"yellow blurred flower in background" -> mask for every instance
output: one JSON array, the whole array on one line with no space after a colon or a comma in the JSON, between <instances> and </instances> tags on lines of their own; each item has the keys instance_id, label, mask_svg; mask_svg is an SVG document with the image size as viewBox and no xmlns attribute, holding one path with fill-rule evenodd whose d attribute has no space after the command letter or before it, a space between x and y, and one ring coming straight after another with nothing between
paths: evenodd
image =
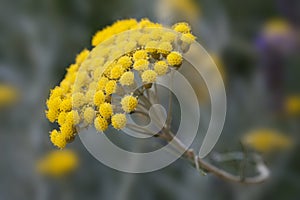
<instances>
[{"instance_id":1,"label":"yellow blurred flower in background","mask_svg":"<svg viewBox=\"0 0 300 200\"><path fill-rule=\"evenodd\" d=\"M160 6L161 6L168 9L170 13L176 14L183 17L189 21L194 21L199 19L201 11L200 10L199 6L195 0L164 0L160 2Z\"/></svg>"},{"instance_id":2,"label":"yellow blurred flower in background","mask_svg":"<svg viewBox=\"0 0 300 200\"><path fill-rule=\"evenodd\" d=\"M19 96L19 91L13 86L4 84L0 84L0 108L8 106L13 104L18 100Z\"/></svg>"},{"instance_id":3,"label":"yellow blurred flower in background","mask_svg":"<svg viewBox=\"0 0 300 200\"><path fill-rule=\"evenodd\" d=\"M296 116L294 115L299 115L300 113L300 95L296 96L297 95L293 96L288 96L285 101L284 104L284 109L287 115Z\"/></svg>"},{"instance_id":4,"label":"yellow blurred flower in background","mask_svg":"<svg viewBox=\"0 0 300 200\"><path fill-rule=\"evenodd\" d=\"M285 20L280 18L273 18L275 19L271 19L265 23L263 30L263 34L268 38L275 38L284 36L288 36L292 34L293 32L291 25Z\"/></svg>"},{"instance_id":5,"label":"yellow blurred flower in background","mask_svg":"<svg viewBox=\"0 0 300 200\"><path fill-rule=\"evenodd\" d=\"M79 163L77 154L74 151L70 150L53 150L48 153L42 158L37 162L37 169L39 173L45 175L55 177L60 177L68 174L72 172L77 168Z\"/></svg>"},{"instance_id":6,"label":"yellow blurred flower in background","mask_svg":"<svg viewBox=\"0 0 300 200\"><path fill-rule=\"evenodd\" d=\"M291 147L292 145L292 140L290 137L276 131L277 130L265 129L258 129L251 131L245 135L242 139L243 144L254 149L259 152L264 153L269 153L274 151L287 149Z\"/></svg>"}]
</instances>

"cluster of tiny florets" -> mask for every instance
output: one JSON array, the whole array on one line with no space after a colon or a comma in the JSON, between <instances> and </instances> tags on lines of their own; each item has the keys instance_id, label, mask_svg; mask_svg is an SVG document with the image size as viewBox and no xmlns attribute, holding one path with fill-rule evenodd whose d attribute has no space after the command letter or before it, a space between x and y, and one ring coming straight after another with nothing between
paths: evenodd
<instances>
[{"instance_id":1,"label":"cluster of tiny florets","mask_svg":"<svg viewBox=\"0 0 300 200\"><path fill-rule=\"evenodd\" d=\"M125 112L129 113L133 111L134 111L138 104L138 100L137 98L130 95L126 95L128 96L123 97L121 101L122 108Z\"/></svg>"},{"instance_id":2,"label":"cluster of tiny florets","mask_svg":"<svg viewBox=\"0 0 300 200\"><path fill-rule=\"evenodd\" d=\"M159 76L163 76L172 69L177 70L181 65L183 60L182 55L188 49L190 44L196 39L191 33L190 26L186 23L179 23L174 25L171 30L166 31L161 24L154 23L145 18L140 21L133 19L119 21L96 33L92 40L93 49L90 51L85 49L77 55L75 62L68 67L66 77L61 81L60 85L51 90L47 105L46 115L50 122L57 122L60 128L50 132L50 138L53 144L59 148L63 148L74 139L80 127L93 125L97 131L102 132L106 130L110 125L114 128L119 130L125 127L127 122L126 115L135 111L138 105L139 100L138 96L135 96L127 90L137 85L137 80L141 80L142 83L151 87L151 83L155 82ZM120 103L115 105L112 100L114 95L121 96ZM119 34L129 30L126 34Z\"/></svg>"}]
</instances>

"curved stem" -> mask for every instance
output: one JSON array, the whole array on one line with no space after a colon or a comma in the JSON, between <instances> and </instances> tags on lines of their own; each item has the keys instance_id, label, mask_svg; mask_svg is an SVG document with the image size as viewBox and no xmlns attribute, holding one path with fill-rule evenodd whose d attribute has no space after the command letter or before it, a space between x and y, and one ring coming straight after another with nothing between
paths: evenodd
<instances>
[{"instance_id":1,"label":"curved stem","mask_svg":"<svg viewBox=\"0 0 300 200\"><path fill-rule=\"evenodd\" d=\"M174 136L172 132L168 131L169 132L164 132L164 137L161 138L168 140L168 142L174 142L179 151L181 151L181 152L185 150L183 157L185 158L193 165L197 168L199 165L199 167L207 172L211 173L223 179L235 182L246 184L255 184L263 182L267 179L269 178L270 174L269 170L260 157L258 156L255 157L256 167L256 169L258 173L256 176L250 177L243 177L235 175L232 174L219 168L208 162L203 159L199 158L194 152L193 149L189 149L175 136Z\"/></svg>"},{"instance_id":2,"label":"curved stem","mask_svg":"<svg viewBox=\"0 0 300 200\"><path fill-rule=\"evenodd\" d=\"M168 108L169 106L168 111L167 119L166 126L167 124L167 129L170 130L172 119L172 96L173 98L172 90L169 90L169 95L168 104L169 102ZM172 84L174 74L172 70L171 73L171 82L170 84L172 88L172 86L173 82Z\"/></svg>"},{"instance_id":3,"label":"curved stem","mask_svg":"<svg viewBox=\"0 0 300 200\"><path fill-rule=\"evenodd\" d=\"M197 161L200 167L200 168L204 169L213 174L219 177L229 181L242 183L247 184L255 184L263 182L267 179L269 178L270 174L269 170L260 158L257 157L256 162L256 169L258 173L256 176L250 177L243 177L235 175L232 174L211 164L201 159L199 157ZM186 154L186 156L190 161L194 163L194 154L192 150L188 150Z\"/></svg>"}]
</instances>

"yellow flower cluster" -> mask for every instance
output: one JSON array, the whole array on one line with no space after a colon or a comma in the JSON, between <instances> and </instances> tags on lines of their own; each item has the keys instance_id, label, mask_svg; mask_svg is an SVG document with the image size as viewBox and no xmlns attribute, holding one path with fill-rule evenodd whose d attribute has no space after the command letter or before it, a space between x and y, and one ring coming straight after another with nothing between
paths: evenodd
<instances>
[{"instance_id":1,"label":"yellow flower cluster","mask_svg":"<svg viewBox=\"0 0 300 200\"><path fill-rule=\"evenodd\" d=\"M189 21L198 20L201 14L201 11L197 2L198 1L192 0L163 0L160 2L160 6L167 6L171 11L171 13L175 14L176 17L181 17L185 19L189 19Z\"/></svg>"},{"instance_id":2,"label":"yellow flower cluster","mask_svg":"<svg viewBox=\"0 0 300 200\"><path fill-rule=\"evenodd\" d=\"M76 169L78 165L78 158L77 154L73 151L69 150L54 150L45 155L44 157L37 162L37 168L38 172L44 175L46 175L56 177L60 177L66 175L70 173Z\"/></svg>"},{"instance_id":3,"label":"yellow flower cluster","mask_svg":"<svg viewBox=\"0 0 300 200\"><path fill-rule=\"evenodd\" d=\"M280 150L288 148L292 145L292 141L289 137L277 132L278 131L267 129L257 129L259 130L254 130L245 135L243 139L243 143L246 145L251 147L260 152L265 153L269 153L273 151Z\"/></svg>"},{"instance_id":4,"label":"yellow flower cluster","mask_svg":"<svg viewBox=\"0 0 300 200\"><path fill-rule=\"evenodd\" d=\"M280 36L289 35L292 33L292 29L290 24L285 20L280 18L268 20L267 22L263 28L263 34L267 37L276 37Z\"/></svg>"},{"instance_id":5,"label":"yellow flower cluster","mask_svg":"<svg viewBox=\"0 0 300 200\"><path fill-rule=\"evenodd\" d=\"M183 61L182 54L184 48L196 39L191 33L189 24L183 23L179 23L173 26L173 30L164 28L161 24L154 23L145 18L140 21L133 19L119 21L96 33L92 40L93 49L91 51L84 49L76 58L75 63L71 65L67 70L67 74L60 84L51 90L47 105L46 115L50 122L57 122L59 125L59 130L53 130L50 134L50 138L53 144L60 148L64 148L68 142L72 141L80 127L84 127L92 125L100 132L105 131L110 124L116 129L123 129L126 125L126 113L130 113L134 111L138 104L138 97L132 96L131 92L123 92L137 85L136 80L140 78L144 84L150 84L156 81L157 76L163 76L168 72L170 68L178 69ZM116 94L122 97L119 105L112 105L112 100ZM181 39L185 35L191 40L185 40Z\"/></svg>"}]
</instances>

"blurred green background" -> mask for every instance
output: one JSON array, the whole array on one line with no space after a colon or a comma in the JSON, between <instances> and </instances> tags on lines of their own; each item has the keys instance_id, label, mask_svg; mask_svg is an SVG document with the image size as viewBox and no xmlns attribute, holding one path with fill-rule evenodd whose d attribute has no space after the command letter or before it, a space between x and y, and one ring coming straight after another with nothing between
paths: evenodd
<instances>
[{"instance_id":1,"label":"blurred green background","mask_svg":"<svg viewBox=\"0 0 300 200\"><path fill-rule=\"evenodd\" d=\"M291 96L299 96L300 60L299 54L300 0L243 0L200 0L196 1L154 0L112 0L108 1L98 0L0 0L0 84L11 86L15 93L10 101L0 108L0 199L146 199L213 199L217 200L228 199L244 200L281 199L295 200L300 198L300 159L298 154L299 146L299 107L296 101L292 114L286 110L286 103ZM193 168L183 161L179 160L167 167L158 171L145 174L126 174L106 167L91 156L86 150L78 138L68 147L78 154L79 164L77 169L70 174L59 178L49 178L37 173L36 166L37 160L54 148L50 143L48 133L51 127L44 115L45 103L50 89L59 83L65 74L65 69L73 62L76 55L84 48L90 48L91 39L95 32L119 19L144 17L168 25L181 20L189 22L195 35L208 52L218 56L226 77L225 82L228 100L228 113L223 133L214 151L218 152L241 151L240 141L247 132L262 127L275 129L293 141L293 147L287 150L263 155L271 171L271 178L264 183L256 185L240 185L222 180L212 175L203 176Z\"/></svg>"}]
</instances>

